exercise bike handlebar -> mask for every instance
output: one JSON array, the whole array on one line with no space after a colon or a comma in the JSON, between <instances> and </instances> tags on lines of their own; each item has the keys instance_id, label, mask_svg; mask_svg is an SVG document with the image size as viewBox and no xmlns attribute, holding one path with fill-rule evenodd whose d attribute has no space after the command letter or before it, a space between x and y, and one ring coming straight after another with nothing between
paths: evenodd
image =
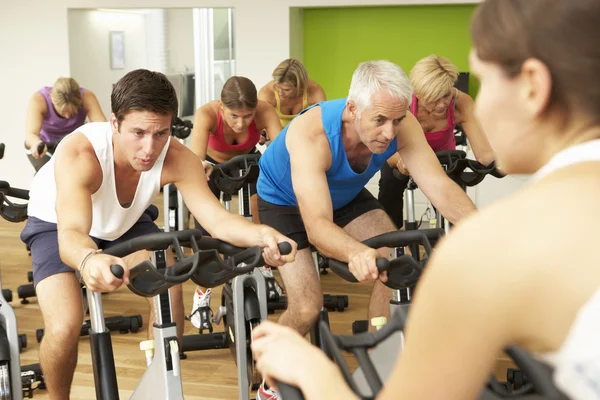
<instances>
[{"instance_id":1,"label":"exercise bike handlebar","mask_svg":"<svg viewBox=\"0 0 600 400\"><path fill-rule=\"evenodd\" d=\"M488 165L483 165L475 160L467 159L465 151L459 150L446 150L435 153L438 160L445 168L446 175L462 187L471 187L480 183L488 174L497 178L503 178L505 175L496 168L494 160ZM393 169L393 176L400 180L405 180L407 177L399 172L397 169ZM470 171L465 170L470 169Z\"/></svg>"},{"instance_id":2,"label":"exercise bike handlebar","mask_svg":"<svg viewBox=\"0 0 600 400\"><path fill-rule=\"evenodd\" d=\"M5 181L0 181L0 191L3 195L8 197L12 197L24 200L29 200L29 191L24 189L19 189L11 187L9 183Z\"/></svg>"},{"instance_id":3,"label":"exercise bike handlebar","mask_svg":"<svg viewBox=\"0 0 600 400\"><path fill-rule=\"evenodd\" d=\"M179 139L185 139L190 136L193 128L193 124L192 121L182 119L178 117L176 118L171 127L171 135Z\"/></svg>"},{"instance_id":4,"label":"exercise bike handlebar","mask_svg":"<svg viewBox=\"0 0 600 400\"><path fill-rule=\"evenodd\" d=\"M210 178L219 190L230 195L235 195L245 185L256 182L258 178L259 170L258 162L261 155L258 153L244 154L236 156L224 163L216 164Z\"/></svg>"},{"instance_id":5,"label":"exercise bike handlebar","mask_svg":"<svg viewBox=\"0 0 600 400\"><path fill-rule=\"evenodd\" d=\"M202 237L201 232L196 230L154 233L129 240L106 250L106 254L123 257L139 250L163 250L172 245L176 252L179 261L169 268L163 269L157 269L151 261L145 261L129 269L129 289L136 294L145 297L152 297L164 292L174 285L182 283L190 279L197 284L207 287L215 287L239 275L250 272L255 268L264 265L262 250L258 245L246 249L237 247L216 239L208 237ZM280 253L284 255L290 253L292 249L291 244L285 242L278 245ZM111 270L115 276L120 277L117 273L121 272L122 267L113 265ZM182 246L192 248L193 254L187 257L183 252ZM219 254L224 254L228 258L224 259Z\"/></svg>"},{"instance_id":6,"label":"exercise bike handlebar","mask_svg":"<svg viewBox=\"0 0 600 400\"><path fill-rule=\"evenodd\" d=\"M404 255L390 261L384 258L379 258L375 261L379 272L388 271L388 279L385 285L393 289L400 289L412 286L417 282L427 261L433 250L432 248L431 241L437 241L443 234L443 230L439 229L423 229L425 230L403 231L396 231L384 234L365 240L364 244L375 249L383 247L402 247L414 244L421 244L425 249L425 256L421 262L417 262L414 258L408 255ZM332 259L328 259L327 261L330 268L337 274L344 279L350 282L357 282L356 278L350 271L347 263Z\"/></svg>"},{"instance_id":7,"label":"exercise bike handlebar","mask_svg":"<svg viewBox=\"0 0 600 400\"><path fill-rule=\"evenodd\" d=\"M37 150L38 154L41 154L44 150L45 147L47 152L53 154L55 151L57 147L60 142L60 140L56 141L47 142L43 141L39 142L37 146Z\"/></svg>"},{"instance_id":8,"label":"exercise bike handlebar","mask_svg":"<svg viewBox=\"0 0 600 400\"><path fill-rule=\"evenodd\" d=\"M401 310L397 310L381 330L374 332L367 332L354 335L333 335L326 323L321 322L321 329L324 342L339 368L346 382L354 393L358 395L360 399L374 399L383 388L383 381L372 360L369 356L368 351L386 340L393 334L400 331L404 331L406 319L406 315ZM517 366L529 378L534 394L527 394L511 397L515 399L530 400L566 400L553 383L552 372L549 368L535 359L525 351L515 346L510 346L504 350L514 361ZM371 396L364 396L358 386L341 350L353 353L355 356L364 355L359 360L359 365L372 392ZM299 388L277 382L283 400L303 400L304 396ZM494 391L492 386L487 386L478 399L483 400L500 400L507 397Z\"/></svg>"},{"instance_id":9,"label":"exercise bike handlebar","mask_svg":"<svg viewBox=\"0 0 600 400\"><path fill-rule=\"evenodd\" d=\"M11 201L7 198L10 197L25 200L29 200L29 192L28 190L13 188L5 181L0 181L0 215L9 222L21 222L27 219L27 204L18 204Z\"/></svg>"}]
</instances>

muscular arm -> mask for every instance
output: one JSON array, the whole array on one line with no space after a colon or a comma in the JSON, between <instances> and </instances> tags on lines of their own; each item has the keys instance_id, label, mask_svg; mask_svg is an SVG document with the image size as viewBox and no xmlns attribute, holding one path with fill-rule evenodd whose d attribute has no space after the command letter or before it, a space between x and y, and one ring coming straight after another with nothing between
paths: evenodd
<instances>
[{"instance_id":1,"label":"muscular arm","mask_svg":"<svg viewBox=\"0 0 600 400\"><path fill-rule=\"evenodd\" d=\"M325 171L329 168L331 161L331 151L321 123L321 107L315 107L295 120L294 124L290 125L286 139L286 145L290 154L291 172L293 187L309 240L314 245L326 256L348 262L350 255L369 248L350 236L333 222L333 208Z\"/></svg>"},{"instance_id":2,"label":"muscular arm","mask_svg":"<svg viewBox=\"0 0 600 400\"><path fill-rule=\"evenodd\" d=\"M412 114L408 112L399 135L398 142L399 147L398 152L411 175L419 187L436 208L440 210L441 214L451 222L455 223L465 216L476 210L473 203L463 190L446 175L426 140L420 125Z\"/></svg>"},{"instance_id":3,"label":"muscular arm","mask_svg":"<svg viewBox=\"0 0 600 400\"><path fill-rule=\"evenodd\" d=\"M106 122L107 120L94 93L89 90L85 90L83 97L83 105L89 122Z\"/></svg>"},{"instance_id":4,"label":"muscular arm","mask_svg":"<svg viewBox=\"0 0 600 400\"><path fill-rule=\"evenodd\" d=\"M495 155L486 135L481 126L475 117L474 112L474 100L468 95L459 91L456 101L458 113L460 117L457 123L461 123L477 161L483 165L487 165L495 159Z\"/></svg>"},{"instance_id":5,"label":"muscular arm","mask_svg":"<svg viewBox=\"0 0 600 400\"><path fill-rule=\"evenodd\" d=\"M272 228L255 224L238 215L228 212L219 202L211 192L207 185L201 159L197 157L182 144L172 139L163 170L162 185L172 182L177 186L191 212L201 225L214 237L241 247L248 247L256 245L267 246L263 241L263 234L265 229L272 230Z\"/></svg>"},{"instance_id":6,"label":"muscular arm","mask_svg":"<svg viewBox=\"0 0 600 400\"><path fill-rule=\"evenodd\" d=\"M74 269L79 269L82 261L89 252L97 249L95 242L90 238L89 234L92 224L92 203L91 196L100 185L102 178L102 172L91 144L82 134L77 133L64 139L59 151L55 154L56 208L58 227L58 242L61 258L63 262Z\"/></svg>"},{"instance_id":7,"label":"muscular arm","mask_svg":"<svg viewBox=\"0 0 600 400\"><path fill-rule=\"evenodd\" d=\"M25 131L25 142L28 148L32 148L32 152L40 140L39 133L41 132L44 115L47 111L47 107L44 98L40 93L36 92L31 98L27 109Z\"/></svg>"},{"instance_id":8,"label":"muscular arm","mask_svg":"<svg viewBox=\"0 0 600 400\"><path fill-rule=\"evenodd\" d=\"M275 139L282 129L281 123L273 106L263 101L259 101L257 108L257 128L260 130L265 129L267 132L267 139L271 141Z\"/></svg>"},{"instance_id":9,"label":"muscular arm","mask_svg":"<svg viewBox=\"0 0 600 400\"><path fill-rule=\"evenodd\" d=\"M193 153L197 155L202 160L206 159L207 150L209 137L211 128L216 124L214 113L213 114L207 105L201 107L195 112L194 123L189 146Z\"/></svg>"}]
</instances>

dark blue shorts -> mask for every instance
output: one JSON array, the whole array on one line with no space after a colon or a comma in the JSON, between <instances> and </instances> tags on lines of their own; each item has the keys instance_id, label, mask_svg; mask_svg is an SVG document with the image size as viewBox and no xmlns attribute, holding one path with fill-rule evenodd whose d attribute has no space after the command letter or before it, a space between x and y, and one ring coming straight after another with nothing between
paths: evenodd
<instances>
[{"instance_id":1,"label":"dark blue shorts","mask_svg":"<svg viewBox=\"0 0 600 400\"><path fill-rule=\"evenodd\" d=\"M75 270L63 263L60 257L58 246L57 229L57 225L54 223L47 222L34 217L29 217L20 237L23 242L27 244L31 251L34 286L44 279L55 274L66 272L75 272ZM99 249L106 249L129 239L151 233L160 232L160 228L153 222L152 213L147 209L131 229L114 241L108 241L92 237L93 241L97 244Z\"/></svg>"}]
</instances>

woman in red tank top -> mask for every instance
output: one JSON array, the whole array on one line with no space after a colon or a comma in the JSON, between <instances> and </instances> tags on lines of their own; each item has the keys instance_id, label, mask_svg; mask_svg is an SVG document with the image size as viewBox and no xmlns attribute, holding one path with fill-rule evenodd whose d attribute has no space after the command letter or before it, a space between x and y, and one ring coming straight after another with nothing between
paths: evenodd
<instances>
[{"instance_id":1,"label":"woman in red tank top","mask_svg":"<svg viewBox=\"0 0 600 400\"><path fill-rule=\"evenodd\" d=\"M486 136L474 115L474 101L469 95L455 88L454 85L458 77L458 69L447 58L434 55L430 55L418 61L411 71L410 77L414 92L410 110L420 123L429 144L435 152L445 150L456 150L454 131L455 125L461 124L477 161L482 164L487 165L494 160L494 153ZM407 185L409 172L405 168L397 152L381 170L378 199L395 224L400 228L403 224L403 193ZM392 175L395 168L408 177L403 181L399 180Z\"/></svg>"},{"instance_id":2,"label":"woman in red tank top","mask_svg":"<svg viewBox=\"0 0 600 400\"><path fill-rule=\"evenodd\" d=\"M233 76L227 80L223 87L220 100L209 102L198 109L195 114L194 125L191 136L190 149L202 159L214 164L223 163L238 155L257 152L256 145L261 143L261 131L266 131L266 137L273 141L282 129L281 123L273 106L257 98L257 90L252 81L245 77ZM193 325L201 329L210 329L210 311L209 307L210 299L210 291L198 286L194 296L194 303L190 319ZM255 184L250 184L250 199L251 211L254 222L258 222L258 211L256 189ZM209 178L208 186L216 197L220 199L220 191ZM195 221L196 228L203 230L201 226Z\"/></svg>"}]
</instances>

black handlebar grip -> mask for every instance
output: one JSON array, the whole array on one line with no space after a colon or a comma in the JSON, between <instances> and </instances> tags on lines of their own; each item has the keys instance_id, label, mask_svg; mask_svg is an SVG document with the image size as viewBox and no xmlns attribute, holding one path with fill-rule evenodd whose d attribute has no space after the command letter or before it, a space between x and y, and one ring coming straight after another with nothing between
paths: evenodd
<instances>
[{"instance_id":1,"label":"black handlebar grip","mask_svg":"<svg viewBox=\"0 0 600 400\"><path fill-rule=\"evenodd\" d=\"M281 255L286 255L291 253L292 249L292 245L288 242L280 242L282 243L278 243L278 248Z\"/></svg>"},{"instance_id":2,"label":"black handlebar grip","mask_svg":"<svg viewBox=\"0 0 600 400\"><path fill-rule=\"evenodd\" d=\"M0 143L0 159L2 159L4 155L5 145L4 143Z\"/></svg>"},{"instance_id":3,"label":"black handlebar grip","mask_svg":"<svg viewBox=\"0 0 600 400\"><path fill-rule=\"evenodd\" d=\"M110 268L114 276L120 279L123 277L124 273L124 268L120 265L116 264L112 264Z\"/></svg>"},{"instance_id":4,"label":"black handlebar grip","mask_svg":"<svg viewBox=\"0 0 600 400\"><path fill-rule=\"evenodd\" d=\"M37 150L38 154L41 154L44 150L45 146L46 148L46 143L42 141L39 144L38 142Z\"/></svg>"},{"instance_id":5,"label":"black handlebar grip","mask_svg":"<svg viewBox=\"0 0 600 400\"><path fill-rule=\"evenodd\" d=\"M376 265L379 272L381 272L386 271L389 267L390 263L388 259L382 257L378 257L376 260Z\"/></svg>"}]
</instances>

